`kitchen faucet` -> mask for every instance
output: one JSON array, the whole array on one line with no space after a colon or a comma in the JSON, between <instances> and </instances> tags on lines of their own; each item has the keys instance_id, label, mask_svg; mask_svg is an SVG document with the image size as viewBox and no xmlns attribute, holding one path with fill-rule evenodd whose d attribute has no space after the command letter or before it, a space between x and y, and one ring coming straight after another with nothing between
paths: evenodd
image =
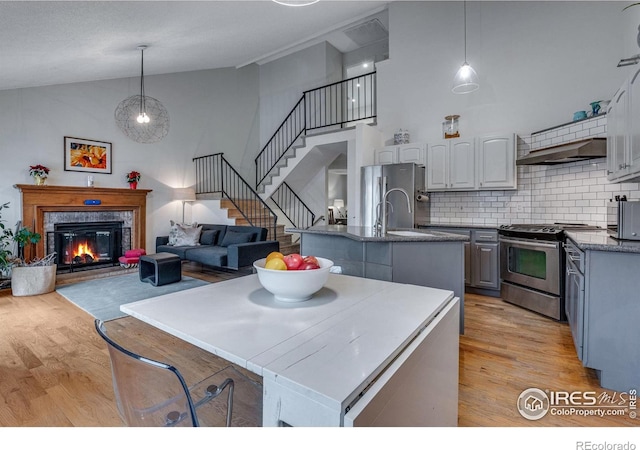
<instances>
[{"instance_id":1,"label":"kitchen faucet","mask_svg":"<svg viewBox=\"0 0 640 450\"><path fill-rule=\"evenodd\" d=\"M385 236L387 231L387 197L391 192L396 191L402 192L405 196L407 200L408 212L411 213L411 200L409 195L404 189L400 188L392 188L385 192L382 199L381 206L380 216L377 222L379 222L381 227L381 236Z\"/></svg>"}]
</instances>

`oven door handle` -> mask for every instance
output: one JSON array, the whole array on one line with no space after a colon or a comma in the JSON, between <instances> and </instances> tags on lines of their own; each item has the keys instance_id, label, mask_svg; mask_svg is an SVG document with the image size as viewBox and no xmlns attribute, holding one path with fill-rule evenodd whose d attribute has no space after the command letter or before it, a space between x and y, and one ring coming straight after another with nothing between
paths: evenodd
<instances>
[{"instance_id":1,"label":"oven door handle","mask_svg":"<svg viewBox=\"0 0 640 450\"><path fill-rule=\"evenodd\" d=\"M557 243L546 243L537 241L535 242L519 240L515 240L500 238L500 242L518 245L522 246L535 247L552 248L556 249L559 248Z\"/></svg>"}]
</instances>

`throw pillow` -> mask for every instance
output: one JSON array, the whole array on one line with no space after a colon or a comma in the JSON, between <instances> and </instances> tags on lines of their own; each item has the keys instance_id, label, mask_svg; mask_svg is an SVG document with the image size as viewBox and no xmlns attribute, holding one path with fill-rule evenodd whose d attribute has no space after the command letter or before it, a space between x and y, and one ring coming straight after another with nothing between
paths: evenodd
<instances>
[{"instance_id":1,"label":"throw pillow","mask_svg":"<svg viewBox=\"0 0 640 450\"><path fill-rule=\"evenodd\" d=\"M199 241L202 229L202 225L195 228L188 226L184 226L180 224L177 224L178 233L177 234L175 246L191 246L200 245Z\"/></svg>"},{"instance_id":2,"label":"throw pillow","mask_svg":"<svg viewBox=\"0 0 640 450\"><path fill-rule=\"evenodd\" d=\"M172 220L170 220L171 227L169 232L169 236L168 245L173 246L177 245L176 242L178 236L182 234L178 226L196 228L198 223L194 222L193 224L181 224L177 223Z\"/></svg>"},{"instance_id":3,"label":"throw pillow","mask_svg":"<svg viewBox=\"0 0 640 450\"><path fill-rule=\"evenodd\" d=\"M203 245L214 245L216 240L219 233L219 231L217 230L206 230L201 233L200 242Z\"/></svg>"},{"instance_id":4,"label":"throw pillow","mask_svg":"<svg viewBox=\"0 0 640 450\"><path fill-rule=\"evenodd\" d=\"M235 244L247 243L251 241L252 233L244 233L231 230L227 230L220 245L224 247Z\"/></svg>"}]
</instances>

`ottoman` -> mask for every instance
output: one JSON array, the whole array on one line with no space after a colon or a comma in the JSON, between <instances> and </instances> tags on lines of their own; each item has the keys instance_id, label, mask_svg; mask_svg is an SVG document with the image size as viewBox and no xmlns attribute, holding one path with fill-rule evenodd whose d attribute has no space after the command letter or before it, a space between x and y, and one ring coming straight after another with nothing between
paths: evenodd
<instances>
[{"instance_id":1,"label":"ottoman","mask_svg":"<svg viewBox=\"0 0 640 450\"><path fill-rule=\"evenodd\" d=\"M149 255L141 255L139 259L139 273L140 281L149 283L155 286L160 286L180 281L181 279L181 259L176 255L170 253L162 252Z\"/></svg>"}]
</instances>

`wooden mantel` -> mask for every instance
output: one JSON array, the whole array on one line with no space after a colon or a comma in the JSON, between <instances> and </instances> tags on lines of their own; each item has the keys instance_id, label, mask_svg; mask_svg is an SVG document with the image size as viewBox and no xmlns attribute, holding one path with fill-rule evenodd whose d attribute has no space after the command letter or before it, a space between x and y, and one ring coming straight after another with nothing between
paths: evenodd
<instances>
[{"instance_id":1,"label":"wooden mantel","mask_svg":"<svg viewBox=\"0 0 640 450\"><path fill-rule=\"evenodd\" d=\"M21 191L22 199L22 221L24 226L44 236L44 215L48 212L79 211L133 211L133 223L131 240L133 248L144 248L146 241L146 196L152 190L113 188L18 184L14 186ZM29 259L36 257L40 258L45 257L44 238L35 247L35 255L31 255L31 249L25 247L25 257Z\"/></svg>"}]
</instances>

